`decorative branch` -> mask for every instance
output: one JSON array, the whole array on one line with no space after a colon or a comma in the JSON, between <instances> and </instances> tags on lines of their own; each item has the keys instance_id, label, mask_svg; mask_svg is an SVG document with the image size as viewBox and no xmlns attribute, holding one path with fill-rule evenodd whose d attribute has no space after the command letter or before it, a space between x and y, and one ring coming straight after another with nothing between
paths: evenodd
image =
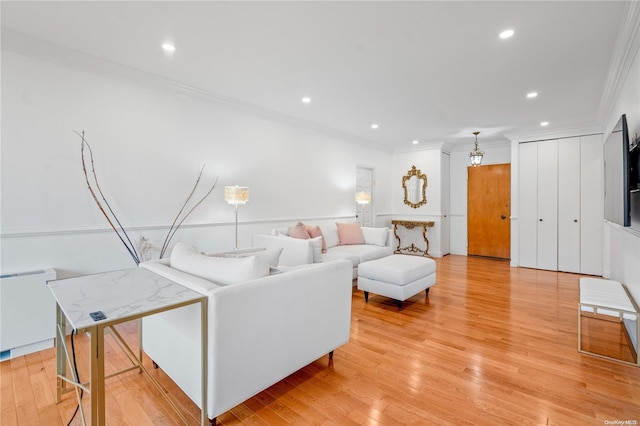
<instances>
[{"instance_id":1,"label":"decorative branch","mask_svg":"<svg viewBox=\"0 0 640 426\"><path fill-rule=\"evenodd\" d=\"M213 184L207 193L192 207L176 225L176 223L195 192L198 185L201 179L202 174L205 166L203 165L193 188L180 210L176 216L168 232L164 242L160 251L160 258L162 259L166 251L171 240L176 232L189 215L208 197L215 187L218 180L217 176Z\"/></svg>"},{"instance_id":2,"label":"decorative branch","mask_svg":"<svg viewBox=\"0 0 640 426\"><path fill-rule=\"evenodd\" d=\"M73 131L81 137L81 151L82 165L86 183L91 194L99 209L107 221L127 250L132 257L137 266L140 262L139 256L126 231L113 211L101 189L95 171L92 149L84 137L84 131L81 132ZM88 147L89 156L94 184L104 203L107 207L108 213L101 203L90 181L85 159L85 147ZM114 226L114 221L117 223L118 227Z\"/></svg>"},{"instance_id":3,"label":"decorative branch","mask_svg":"<svg viewBox=\"0 0 640 426\"><path fill-rule=\"evenodd\" d=\"M74 131L81 139L81 153L83 170L88 189L101 212L129 253L136 264L140 263L141 257L110 205L103 193L99 184L95 170L92 150L85 138L83 130L82 133ZM194 194L200 182L205 166L203 165L200 171L197 179L191 191L172 223L169 229L162 246L159 258L163 257L168 247L171 240L177 231L184 222L191 214L211 193L215 187L218 181L218 177L204 196L180 218ZM90 180L86 162L85 147L87 148L91 167L91 175L93 179L93 184ZM142 243L149 244L143 237Z\"/></svg>"}]
</instances>

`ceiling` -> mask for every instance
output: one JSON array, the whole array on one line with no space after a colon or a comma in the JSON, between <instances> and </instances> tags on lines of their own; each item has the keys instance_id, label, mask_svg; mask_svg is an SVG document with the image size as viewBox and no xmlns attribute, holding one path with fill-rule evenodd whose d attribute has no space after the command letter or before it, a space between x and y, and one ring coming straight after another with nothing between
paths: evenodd
<instances>
[{"instance_id":1,"label":"ceiling","mask_svg":"<svg viewBox=\"0 0 640 426\"><path fill-rule=\"evenodd\" d=\"M143 1L119 2L71 1L19 2L1 1L3 40L8 34L26 36L160 77L217 97L228 98L347 136L398 149L411 148L415 139L419 146L443 142L453 147L473 144L473 131L480 131L479 143L507 141L505 135L540 132L540 122L550 122L545 131L602 126L598 113L624 10L624 2L608 1L497 1L445 2L427 1L279 2ZM173 54L164 53L160 45L168 40L177 48ZM498 34L507 28L516 31L510 39L500 39ZM525 97L532 90L540 94L534 99ZM307 105L300 100L307 95L312 100Z\"/></svg>"}]
</instances>

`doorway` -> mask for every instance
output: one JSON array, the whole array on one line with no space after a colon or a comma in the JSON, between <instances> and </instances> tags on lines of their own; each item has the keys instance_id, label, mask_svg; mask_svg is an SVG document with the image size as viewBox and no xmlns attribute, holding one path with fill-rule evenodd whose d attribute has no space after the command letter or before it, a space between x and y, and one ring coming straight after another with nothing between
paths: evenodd
<instances>
[{"instance_id":1,"label":"doorway","mask_svg":"<svg viewBox=\"0 0 640 426\"><path fill-rule=\"evenodd\" d=\"M510 164L496 164L476 167L468 167L467 214L468 255L506 259L510 259L510 200L511 196L510 191L511 184L510 171Z\"/></svg>"},{"instance_id":2,"label":"doorway","mask_svg":"<svg viewBox=\"0 0 640 426\"><path fill-rule=\"evenodd\" d=\"M374 202L373 193L374 182L373 177L373 169L362 167L356 167L356 192L366 192L371 195L371 201L367 204L356 204L356 220L367 227L373 226L373 219L372 215Z\"/></svg>"}]
</instances>

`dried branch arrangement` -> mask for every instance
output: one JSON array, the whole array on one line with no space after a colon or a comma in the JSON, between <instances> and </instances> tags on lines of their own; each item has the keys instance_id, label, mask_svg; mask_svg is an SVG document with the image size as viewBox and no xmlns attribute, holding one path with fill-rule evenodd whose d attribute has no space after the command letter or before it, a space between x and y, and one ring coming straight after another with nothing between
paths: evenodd
<instances>
[{"instance_id":1,"label":"dried branch arrangement","mask_svg":"<svg viewBox=\"0 0 640 426\"><path fill-rule=\"evenodd\" d=\"M103 193L96 174L92 149L85 138L84 131L80 132L74 131L81 139L81 153L82 165L86 183L91 194L99 209L136 264L140 263L141 257L126 231L120 222ZM179 228L194 210L211 194L217 183L217 178L207 192L192 207L187 208L197 188L200 183L205 165L200 170L200 172L192 189L172 223L167 233L160 251L160 258L163 257L173 237ZM90 166L90 171L87 166L87 162Z\"/></svg>"}]
</instances>

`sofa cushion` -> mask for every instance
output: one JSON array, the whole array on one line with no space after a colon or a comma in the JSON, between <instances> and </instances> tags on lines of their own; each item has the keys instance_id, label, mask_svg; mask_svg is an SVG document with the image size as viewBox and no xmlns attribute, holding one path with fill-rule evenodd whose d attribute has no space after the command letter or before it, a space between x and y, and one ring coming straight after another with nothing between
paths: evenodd
<instances>
[{"instance_id":1,"label":"sofa cushion","mask_svg":"<svg viewBox=\"0 0 640 426\"><path fill-rule=\"evenodd\" d=\"M339 245L345 245L364 244L364 237L359 223L355 222L349 223L336 223L339 239Z\"/></svg>"},{"instance_id":2,"label":"sofa cushion","mask_svg":"<svg viewBox=\"0 0 640 426\"><path fill-rule=\"evenodd\" d=\"M322 248L321 246L322 253L325 253L327 249L325 240L322 231L319 226L315 225L305 225L305 228L311 238L321 237Z\"/></svg>"},{"instance_id":3,"label":"sofa cushion","mask_svg":"<svg viewBox=\"0 0 640 426\"><path fill-rule=\"evenodd\" d=\"M364 262L388 256L393 254L393 248L386 246L382 247L373 245L361 244L363 245L352 245L338 246L328 250L327 252L323 257L324 261L334 260L344 258L351 261L355 268L360 262Z\"/></svg>"},{"instance_id":4,"label":"sofa cushion","mask_svg":"<svg viewBox=\"0 0 640 426\"><path fill-rule=\"evenodd\" d=\"M336 260L344 259L350 261L353 268L357 267L360 262L360 258L357 253L349 252L349 250L344 250L341 248L358 247L356 246L338 246L328 249L326 253L322 255L324 262L328 262Z\"/></svg>"},{"instance_id":5,"label":"sofa cushion","mask_svg":"<svg viewBox=\"0 0 640 426\"><path fill-rule=\"evenodd\" d=\"M288 234L290 237L304 239L310 239L311 237L307 231L305 226L302 222L298 222L297 224L292 227L288 228Z\"/></svg>"},{"instance_id":6,"label":"sofa cushion","mask_svg":"<svg viewBox=\"0 0 640 426\"><path fill-rule=\"evenodd\" d=\"M385 246L387 242L389 231L387 228L383 228L361 227L364 239L365 244L368 244L380 246Z\"/></svg>"},{"instance_id":7,"label":"sofa cushion","mask_svg":"<svg viewBox=\"0 0 640 426\"><path fill-rule=\"evenodd\" d=\"M310 241L312 243L313 253L313 259L314 263L322 263L323 261L322 244L322 237L311 238Z\"/></svg>"},{"instance_id":8,"label":"sofa cushion","mask_svg":"<svg viewBox=\"0 0 640 426\"><path fill-rule=\"evenodd\" d=\"M268 276L270 268L268 263L264 260L259 259L255 256L241 257L215 257L202 254L194 247L183 243L177 243L172 252L170 262L170 266L177 270L209 280L221 285L226 285L246 281L257 278Z\"/></svg>"},{"instance_id":9,"label":"sofa cushion","mask_svg":"<svg viewBox=\"0 0 640 426\"><path fill-rule=\"evenodd\" d=\"M324 239L326 244L326 249L330 248L335 247L339 244L339 239L337 227L334 223L330 225L320 225L320 228L323 234Z\"/></svg>"}]
</instances>

